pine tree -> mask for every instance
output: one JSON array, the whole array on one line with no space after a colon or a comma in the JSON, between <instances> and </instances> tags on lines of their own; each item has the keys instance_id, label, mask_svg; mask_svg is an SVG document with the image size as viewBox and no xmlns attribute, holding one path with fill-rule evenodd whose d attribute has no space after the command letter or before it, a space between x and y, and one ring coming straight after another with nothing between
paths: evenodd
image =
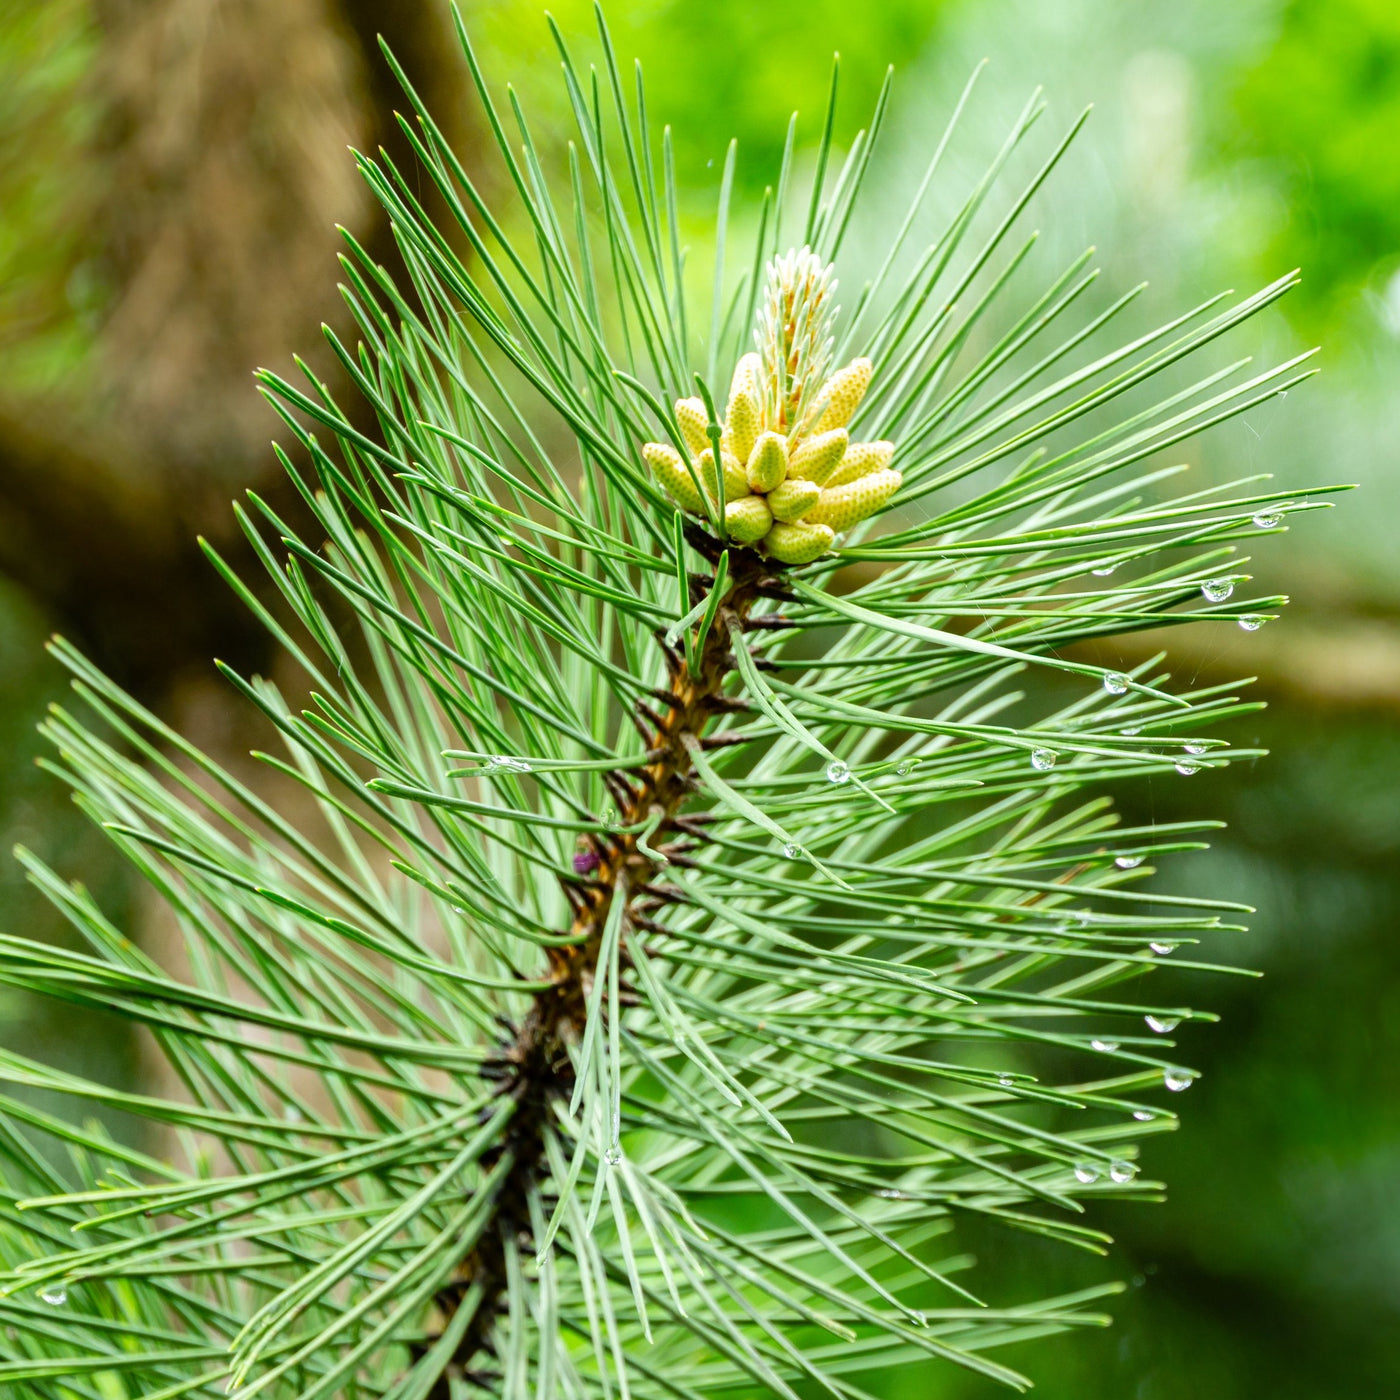
<instances>
[{"instance_id":1,"label":"pine tree","mask_svg":"<svg viewBox=\"0 0 1400 1400\"><path fill-rule=\"evenodd\" d=\"M298 532L253 494L237 515L281 596L278 608L210 555L298 667L297 692L223 670L285 746L256 756L319 815L279 809L56 641L77 701L48 718L52 769L140 875L183 935L185 967L159 967L83 890L23 850L28 875L85 939L85 953L0 938L4 984L115 1013L150 1031L177 1088L145 1096L66 1076L14 1052L0 1057L5 1082L99 1101L148 1125L140 1147L40 1110L23 1091L0 1102L0 1377L15 1397L541 1397L862 1396L884 1367L952 1363L1019 1387L1025 1380L989 1354L1004 1344L1101 1321L1102 1287L1031 1302L979 1297L956 1233L968 1217L1094 1251L1107 1245L1085 1203L1158 1194L1139 1174L1139 1143L1176 1123L1168 1104L1196 1075L1173 1054L1172 1029L1206 1013L1141 999L1128 984L1239 917L1241 906L1145 889L1155 860L1197 846L1210 823L1124 828L1102 791L1108 783L1221 766L1250 753L1204 731L1249 706L1225 688L1170 687L1160 657L1120 673L1090 664L1074 644L1202 618L1254 630L1283 600L1241 596L1239 544L1318 504L1246 482L1167 493L1158 453L1305 378L1302 363L1177 370L1291 286L1292 276L1238 302L1219 297L1111 350L1093 350L1133 297L1094 310L1088 254L1027 299L1013 277L1029 249L1018 219L1079 125L1008 198L998 182L1043 110L1033 99L952 221L920 254L905 246L949 138L859 292L839 287L843 250L890 91L830 180L831 112L809 191L795 189L792 140L737 268L725 261L734 148L723 170L709 316L689 306L670 135L650 128L640 77L629 94L599 15L602 65L581 71L555 31L577 132L555 181L515 99L493 99L459 18L460 40L522 224L495 215L403 75L418 170L360 155L359 168L392 219L408 281L401 286L348 236L343 283L360 343L329 342L372 414L344 409L319 382L260 376L294 446L278 453L315 526ZM420 202L430 183L452 222L436 228ZM1135 391L1165 370L1176 376L1155 402Z\"/></svg>"}]
</instances>

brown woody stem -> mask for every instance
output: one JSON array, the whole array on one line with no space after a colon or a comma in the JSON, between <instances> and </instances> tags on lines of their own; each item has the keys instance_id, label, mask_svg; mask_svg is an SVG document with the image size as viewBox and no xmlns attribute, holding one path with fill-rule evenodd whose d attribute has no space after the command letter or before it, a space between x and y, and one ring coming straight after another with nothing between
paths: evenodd
<instances>
[{"instance_id":1,"label":"brown woody stem","mask_svg":"<svg viewBox=\"0 0 1400 1400\"><path fill-rule=\"evenodd\" d=\"M567 943L547 948L549 989L535 993L532 1004L504 1047L496 1067L500 1094L514 1096L518 1105L501 1144L484 1164L490 1167L507 1155L512 1163L498 1188L491 1219L436 1304L447 1320L470 1295L476 1309L451 1362L430 1393L430 1400L448 1400L452 1376L471 1382L486 1381L492 1353L492 1328L505 1297L507 1239L528 1243L532 1234L529 1198L545 1171L544 1132L554 1102L572 1095L575 1075L568 1048L582 1033L605 925L618 892L625 901L624 924L654 933L660 864L638 847L638 832L626 829L590 838L599 863L588 878L570 882L567 888L575 912ZM682 852L692 838L702 838L703 820L681 814L694 786L687 740L702 740L713 718L734 712L737 703L721 691L733 666L729 622L747 626L756 601L782 592L768 562L752 551L730 548L730 582L692 673L684 659L666 646L670 686L652 693L661 708L645 707L649 763L639 773L611 774L607 787L619 809L621 828L637 828L655 820L647 844L679 865L691 863ZM707 534L688 530L691 544L714 560L719 548Z\"/></svg>"}]
</instances>

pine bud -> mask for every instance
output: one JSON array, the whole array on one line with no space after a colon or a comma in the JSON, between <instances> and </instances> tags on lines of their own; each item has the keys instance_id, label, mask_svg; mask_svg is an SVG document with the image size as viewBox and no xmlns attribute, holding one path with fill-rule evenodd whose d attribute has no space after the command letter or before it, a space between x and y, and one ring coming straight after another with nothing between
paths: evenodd
<instances>
[{"instance_id":1,"label":"pine bud","mask_svg":"<svg viewBox=\"0 0 1400 1400\"><path fill-rule=\"evenodd\" d=\"M746 393L756 400L760 399L761 356L755 352L750 352L740 357L735 368L730 387L730 399L740 393Z\"/></svg>"},{"instance_id":2,"label":"pine bud","mask_svg":"<svg viewBox=\"0 0 1400 1400\"><path fill-rule=\"evenodd\" d=\"M825 524L835 532L843 530L873 514L892 496L902 483L902 473L887 469L875 472L844 485L825 489L804 520L804 524Z\"/></svg>"},{"instance_id":3,"label":"pine bud","mask_svg":"<svg viewBox=\"0 0 1400 1400\"><path fill-rule=\"evenodd\" d=\"M690 450L692 457L697 457L711 445L707 433L709 417L704 404L699 397L677 400L675 407L676 419L682 435Z\"/></svg>"},{"instance_id":4,"label":"pine bud","mask_svg":"<svg viewBox=\"0 0 1400 1400\"><path fill-rule=\"evenodd\" d=\"M736 500L750 494L746 473L738 458L722 450L721 455L724 477L726 502ZM696 464L700 478L708 494L715 499L719 499L715 474L713 451L707 447L698 457Z\"/></svg>"},{"instance_id":5,"label":"pine bud","mask_svg":"<svg viewBox=\"0 0 1400 1400\"><path fill-rule=\"evenodd\" d=\"M657 480L676 503L684 510L696 514L704 514L704 506L700 494L679 454L670 445L650 442L642 447L643 456Z\"/></svg>"},{"instance_id":6,"label":"pine bud","mask_svg":"<svg viewBox=\"0 0 1400 1400\"><path fill-rule=\"evenodd\" d=\"M848 448L839 465L826 482L827 489L848 483L888 467L894 451L894 445L886 441L852 443Z\"/></svg>"},{"instance_id":7,"label":"pine bud","mask_svg":"<svg viewBox=\"0 0 1400 1400\"><path fill-rule=\"evenodd\" d=\"M812 525L801 523L776 523L764 538L764 548L774 558L784 563L796 565L813 561L830 549L835 539L835 532L827 525Z\"/></svg>"},{"instance_id":8,"label":"pine bud","mask_svg":"<svg viewBox=\"0 0 1400 1400\"><path fill-rule=\"evenodd\" d=\"M727 502L725 513L726 530L732 539L742 544L752 544L764 537L769 531L773 522L773 517L767 503L762 496L752 495Z\"/></svg>"},{"instance_id":9,"label":"pine bud","mask_svg":"<svg viewBox=\"0 0 1400 1400\"><path fill-rule=\"evenodd\" d=\"M789 478L803 478L824 485L840 463L848 445L848 435L844 429L837 429L807 438L790 454L788 472Z\"/></svg>"},{"instance_id":10,"label":"pine bud","mask_svg":"<svg viewBox=\"0 0 1400 1400\"><path fill-rule=\"evenodd\" d=\"M787 441L780 433L765 432L760 434L748 459L746 473L749 486L756 492L769 492L782 483L787 474L788 464Z\"/></svg>"},{"instance_id":11,"label":"pine bud","mask_svg":"<svg viewBox=\"0 0 1400 1400\"><path fill-rule=\"evenodd\" d=\"M793 522L805 515L817 503L824 493L815 482L789 478L781 483L768 494L768 505L775 519L786 522Z\"/></svg>"},{"instance_id":12,"label":"pine bud","mask_svg":"<svg viewBox=\"0 0 1400 1400\"><path fill-rule=\"evenodd\" d=\"M866 357L859 357L830 377L822 392L824 407L816 425L819 432L846 426L862 400L870 383L873 363Z\"/></svg>"},{"instance_id":13,"label":"pine bud","mask_svg":"<svg viewBox=\"0 0 1400 1400\"><path fill-rule=\"evenodd\" d=\"M758 402L752 394L746 391L741 391L731 395L726 412L723 446L732 453L742 462L748 459L762 425Z\"/></svg>"}]
</instances>

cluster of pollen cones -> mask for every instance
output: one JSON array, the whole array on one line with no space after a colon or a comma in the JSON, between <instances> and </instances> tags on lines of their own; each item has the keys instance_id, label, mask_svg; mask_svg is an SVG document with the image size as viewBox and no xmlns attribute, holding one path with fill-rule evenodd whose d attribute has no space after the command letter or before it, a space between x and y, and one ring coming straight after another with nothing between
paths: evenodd
<instances>
[{"instance_id":1,"label":"cluster of pollen cones","mask_svg":"<svg viewBox=\"0 0 1400 1400\"><path fill-rule=\"evenodd\" d=\"M737 543L757 546L778 562L795 565L813 561L833 547L836 535L881 509L902 483L901 473L888 467L895 448L887 441L851 443L846 427L867 390L872 370L870 359L856 358L823 384L813 410L789 431L763 391L763 364L757 352L738 360L721 429L720 454L726 534ZM699 398L679 400L674 407L680 435L689 450L689 463L670 444L646 443L642 453L655 477L682 510L701 516L713 516L721 498L705 405Z\"/></svg>"}]
</instances>

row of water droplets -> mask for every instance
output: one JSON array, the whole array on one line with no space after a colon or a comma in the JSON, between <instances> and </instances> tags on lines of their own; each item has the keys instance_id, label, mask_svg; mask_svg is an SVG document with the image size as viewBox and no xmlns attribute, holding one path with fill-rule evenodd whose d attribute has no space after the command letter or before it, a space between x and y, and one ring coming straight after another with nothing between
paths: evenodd
<instances>
[{"instance_id":1,"label":"row of water droplets","mask_svg":"<svg viewBox=\"0 0 1400 1400\"><path fill-rule=\"evenodd\" d=\"M1106 1172L1112 1182L1122 1184L1131 1181L1137 1174L1138 1169L1135 1164L1125 1159L1113 1159L1107 1163ZM1098 1181L1104 1173L1104 1166L1098 1162L1085 1160L1076 1163L1073 1169L1076 1179L1083 1184L1092 1184Z\"/></svg>"},{"instance_id":2,"label":"row of water droplets","mask_svg":"<svg viewBox=\"0 0 1400 1400\"><path fill-rule=\"evenodd\" d=\"M1177 771L1186 776L1194 775L1202 766L1192 760L1208 751L1208 744L1197 741L1188 741L1183 746L1185 756L1174 764ZM1104 690L1110 695L1116 697L1126 694L1132 684L1131 678L1124 672L1110 671L1103 674L1102 683ZM1045 772L1055 767L1060 755L1053 749L1046 747L1038 747L1031 750L1030 764L1036 771ZM1118 862L1120 868L1129 869L1141 864L1141 858L1120 858ZM1124 736L1135 736L1140 733L1140 726L1123 729ZM1221 581L1228 591L1234 585Z\"/></svg>"},{"instance_id":3,"label":"row of water droplets","mask_svg":"<svg viewBox=\"0 0 1400 1400\"><path fill-rule=\"evenodd\" d=\"M1264 507L1251 517L1251 522L1257 529L1270 530L1277 528L1288 511L1295 508L1296 503L1290 501ZM1227 577L1206 580L1201 586L1202 595L1210 602L1226 602L1234 591L1235 579ZM1238 619L1238 626L1247 631L1254 631L1264 624L1265 618L1255 615L1246 615ZM1093 568L1090 572L1095 577L1108 577L1115 573L1119 563L1110 561Z\"/></svg>"},{"instance_id":4,"label":"row of water droplets","mask_svg":"<svg viewBox=\"0 0 1400 1400\"><path fill-rule=\"evenodd\" d=\"M1056 766L1059 755L1054 749L1038 747L1031 751L1030 763L1033 769L1040 772L1048 771ZM1184 757L1172 764L1176 771L1184 776L1190 776L1200 771L1201 765L1189 757ZM1185 754L1198 756L1206 752L1207 745L1193 741L1184 745ZM1120 868L1130 868L1141 863L1141 859L1136 859Z\"/></svg>"},{"instance_id":5,"label":"row of water droplets","mask_svg":"<svg viewBox=\"0 0 1400 1400\"><path fill-rule=\"evenodd\" d=\"M1198 1076L1194 1070L1178 1066L1165 1066L1162 1071L1163 1086L1173 1092L1182 1092L1191 1086ZM1182 1022L1182 1016L1157 1013L1149 1013L1144 1016L1145 1025L1156 1034L1165 1035L1176 1029ZM1120 1040L1096 1037L1090 1040L1090 1049L1103 1054L1113 1054L1122 1049ZM1149 1110L1134 1110L1133 1117L1139 1121L1150 1121L1159 1115ZM1161 952L1170 951L1170 945L1153 943L1153 951Z\"/></svg>"},{"instance_id":6,"label":"row of water droplets","mask_svg":"<svg viewBox=\"0 0 1400 1400\"><path fill-rule=\"evenodd\" d=\"M1228 577L1214 578L1201 583L1201 593L1206 600L1213 603L1221 603L1229 600L1235 590L1235 579ZM1236 619L1238 626L1248 632L1257 631L1267 620L1260 614L1245 614ZM1256 517L1256 523L1266 518L1276 524L1278 517Z\"/></svg>"}]
</instances>

